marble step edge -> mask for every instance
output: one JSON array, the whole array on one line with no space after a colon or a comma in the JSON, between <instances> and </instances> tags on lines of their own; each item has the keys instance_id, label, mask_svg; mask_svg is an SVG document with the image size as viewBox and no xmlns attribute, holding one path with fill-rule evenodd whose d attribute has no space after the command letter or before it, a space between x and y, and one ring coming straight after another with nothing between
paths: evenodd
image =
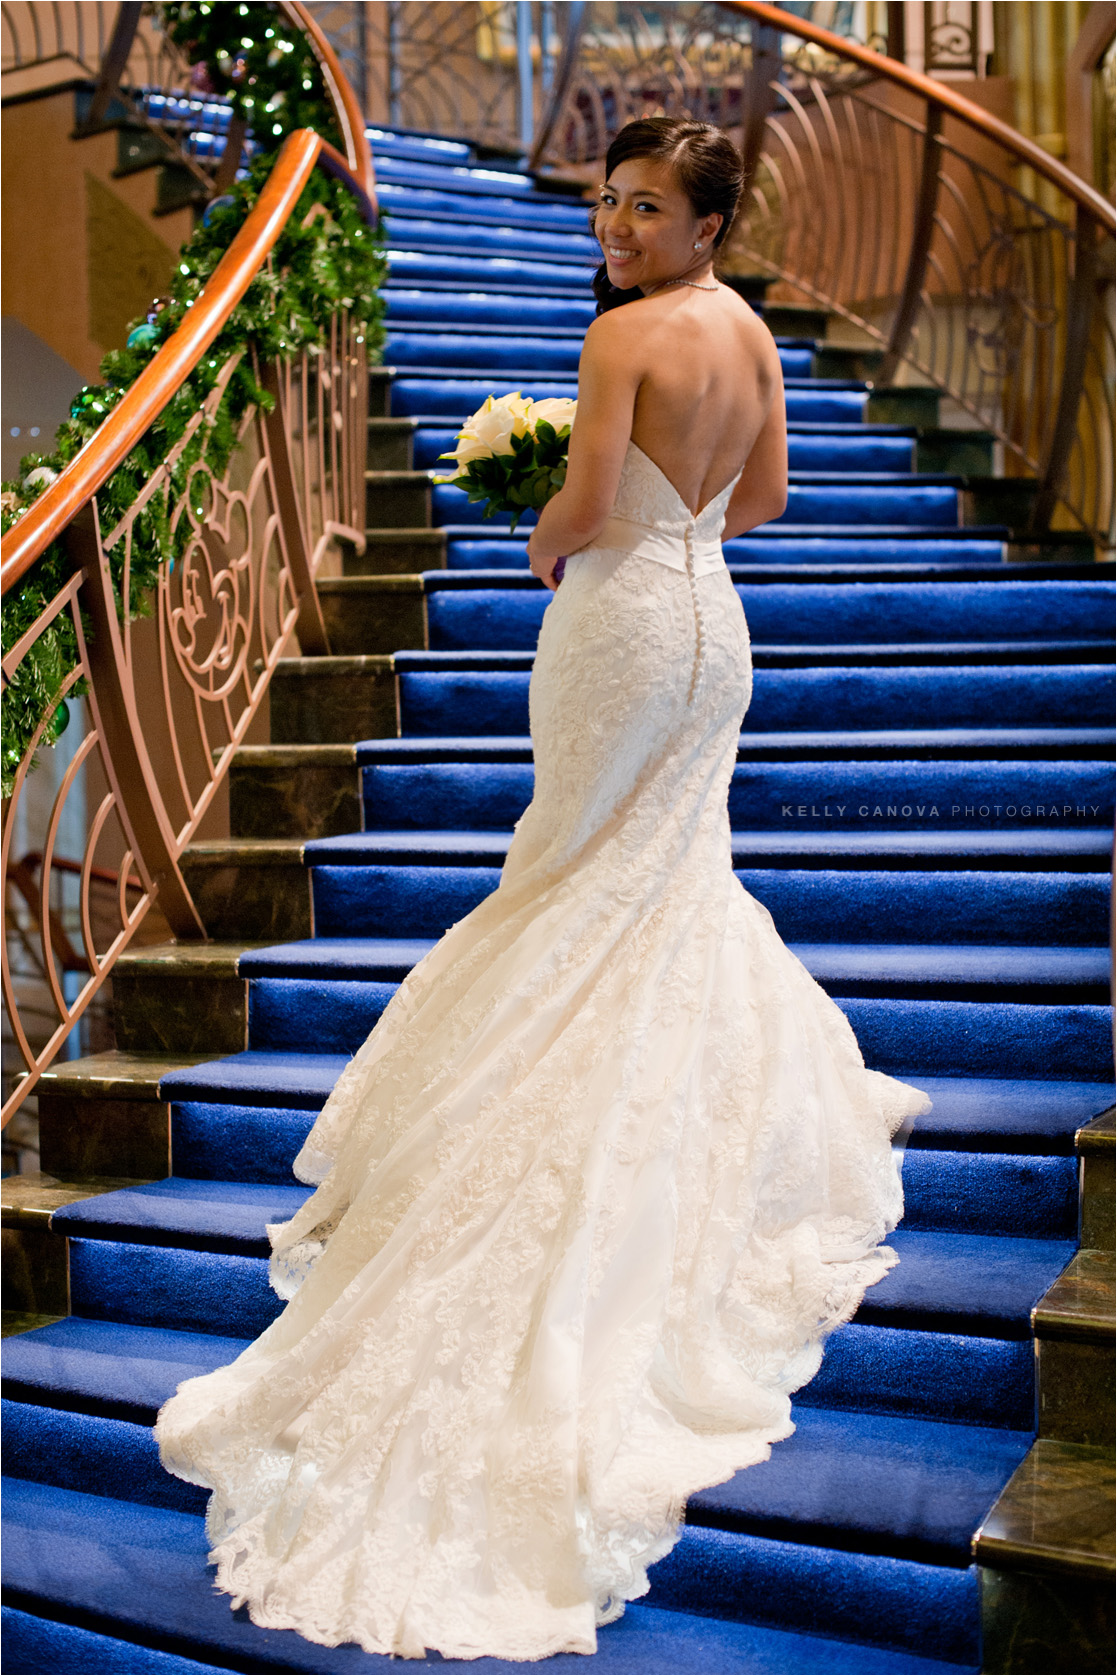
<instances>
[{"instance_id":1,"label":"marble step edge","mask_svg":"<svg viewBox=\"0 0 1117 1675\"><path fill-rule=\"evenodd\" d=\"M52 1265L41 1240L50 1214L59 1206L57 1190L88 1196L138 1182L164 1179L172 1172L170 1103L160 1095L161 1080L173 1071L190 1070L228 1055L219 1042L201 1049L187 1046L163 1051L130 1051L119 1047L76 1060L57 1061L44 1072L37 1087L42 1182L54 1182L40 1201L25 1177L6 1177L1 1188L5 1223L31 1254L28 1271L21 1274L18 1263L9 1267L5 1250L5 1307L10 1306L9 1290L37 1291L35 1267ZM55 1295L46 1303L32 1294L18 1302L21 1312L66 1314L66 1276L54 1273ZM230 979L207 979L228 993ZM233 978L245 990L246 980Z\"/></svg>"},{"instance_id":2,"label":"marble step edge","mask_svg":"<svg viewBox=\"0 0 1117 1675\"><path fill-rule=\"evenodd\" d=\"M1032 1310L1032 1327L1037 1338L1076 1341L1108 1345L1112 1353L1117 1319L1117 1283L1114 1253L1083 1247Z\"/></svg>"},{"instance_id":3,"label":"marble step edge","mask_svg":"<svg viewBox=\"0 0 1117 1675\"><path fill-rule=\"evenodd\" d=\"M154 1177L111 1176L88 1176L75 1179L61 1179L40 1170L6 1177L0 1183L0 1221L5 1228L49 1229L54 1213L67 1206L90 1198L151 1183Z\"/></svg>"},{"instance_id":4,"label":"marble step edge","mask_svg":"<svg viewBox=\"0 0 1117 1675\"><path fill-rule=\"evenodd\" d=\"M1081 1240L1084 1247L1113 1252L1117 1241L1117 1185L1114 1168L1117 1133L1115 1129L1115 1107L1110 1107L1081 1128L1075 1136L1076 1149L1080 1160L1081 1180Z\"/></svg>"},{"instance_id":5,"label":"marble step edge","mask_svg":"<svg viewBox=\"0 0 1117 1675\"><path fill-rule=\"evenodd\" d=\"M979 1567L997 1571L1017 1571L1085 1581L1108 1582L1117 1572L1114 1535L1114 1472L1112 1448L1039 1437L972 1538L972 1553Z\"/></svg>"},{"instance_id":6,"label":"marble step edge","mask_svg":"<svg viewBox=\"0 0 1117 1675\"><path fill-rule=\"evenodd\" d=\"M1081 1154L1099 1154L1112 1162L1117 1154L1117 1107L1111 1106L1077 1131L1076 1138L1076 1147Z\"/></svg>"}]
</instances>

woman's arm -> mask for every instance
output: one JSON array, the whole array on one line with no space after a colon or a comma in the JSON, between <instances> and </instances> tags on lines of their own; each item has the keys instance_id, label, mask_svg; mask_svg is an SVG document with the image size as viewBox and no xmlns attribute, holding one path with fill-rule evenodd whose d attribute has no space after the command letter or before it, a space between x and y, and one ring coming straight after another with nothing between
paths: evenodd
<instances>
[{"instance_id":1,"label":"woman's arm","mask_svg":"<svg viewBox=\"0 0 1117 1675\"><path fill-rule=\"evenodd\" d=\"M635 329L638 304L598 317L587 330L579 365L578 407L570 439L566 483L543 510L527 546L531 569L552 591L557 587L552 574L558 558L572 553L593 541L607 520L615 500L632 427L636 395L643 374Z\"/></svg>"},{"instance_id":2,"label":"woman's arm","mask_svg":"<svg viewBox=\"0 0 1117 1675\"><path fill-rule=\"evenodd\" d=\"M776 361L777 386L768 413L749 455L744 469L728 505L722 539L727 540L780 516L787 506L788 476L785 399L777 352Z\"/></svg>"}]
</instances>

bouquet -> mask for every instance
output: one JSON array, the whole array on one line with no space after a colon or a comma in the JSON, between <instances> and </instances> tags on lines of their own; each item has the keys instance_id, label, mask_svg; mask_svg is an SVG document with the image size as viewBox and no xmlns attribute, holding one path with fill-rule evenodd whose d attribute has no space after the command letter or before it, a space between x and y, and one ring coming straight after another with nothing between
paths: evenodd
<instances>
[{"instance_id":1,"label":"bouquet","mask_svg":"<svg viewBox=\"0 0 1117 1675\"><path fill-rule=\"evenodd\" d=\"M435 482L463 488L471 502L485 501L483 517L499 512L512 512L512 530L528 508L538 511L562 488L566 476L569 439L577 404L573 398L551 398L534 401L517 391L499 398L490 396L458 434L456 450L439 457L456 461L455 473L434 477Z\"/></svg>"}]
</instances>

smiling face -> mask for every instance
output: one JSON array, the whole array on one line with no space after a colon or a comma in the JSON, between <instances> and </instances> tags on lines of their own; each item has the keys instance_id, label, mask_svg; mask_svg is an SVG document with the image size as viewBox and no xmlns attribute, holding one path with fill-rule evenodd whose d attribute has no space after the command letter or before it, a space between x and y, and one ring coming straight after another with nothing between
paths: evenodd
<instances>
[{"instance_id":1,"label":"smiling face","mask_svg":"<svg viewBox=\"0 0 1117 1675\"><path fill-rule=\"evenodd\" d=\"M689 278L707 273L712 257L712 241L723 219L717 211L698 218L668 162L647 158L631 158L617 165L600 191L594 231L602 247L608 276L613 285L626 289L638 286L645 291L685 274Z\"/></svg>"}]
</instances>

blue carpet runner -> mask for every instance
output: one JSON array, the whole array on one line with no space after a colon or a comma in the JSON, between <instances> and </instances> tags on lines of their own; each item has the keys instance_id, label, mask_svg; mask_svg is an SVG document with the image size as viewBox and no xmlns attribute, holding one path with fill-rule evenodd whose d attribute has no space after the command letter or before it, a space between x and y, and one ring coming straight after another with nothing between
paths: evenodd
<instances>
[{"instance_id":1,"label":"blue carpet runner","mask_svg":"<svg viewBox=\"0 0 1117 1675\"><path fill-rule=\"evenodd\" d=\"M906 1219L892 1242L903 1259L830 1342L820 1375L796 1398L796 1433L764 1464L694 1497L681 1543L652 1572L652 1593L600 1636L600 1668L632 1675L959 1675L980 1665L978 1596L970 1539L1035 1435L1031 1309L1077 1247L1076 1129L1111 1101L1106 938L1113 738L1111 567L1007 562L1006 528L962 524L959 477L916 475L916 429L866 422L864 383L815 378L813 342L778 338L787 388L791 490L784 517L726 545L754 642L757 678L730 797L735 867L791 945L848 1014L870 1063L928 1089L935 1101L904 1155ZM435 489L435 521L447 530L448 570L425 576L431 646L398 655L402 738L363 744L364 830L308 844L316 935L241 959L250 984L250 1050L167 1077L175 1174L168 1180L83 1201L53 1217L70 1242L72 1315L6 1342L5 1648L10 1670L80 1675L208 1675L219 1670L387 1671L388 1660L256 1628L211 1589L201 1519L205 1495L160 1471L150 1429L155 1410L182 1379L228 1362L281 1308L266 1282L266 1222L289 1218L307 1191L292 1180L290 1163L341 1069L423 950L494 887L514 822L532 794L526 689L546 595L528 574L523 535L480 520L458 491ZM414 419L414 466L433 468L465 415L495 388L572 394L594 250L582 207L455 141L375 130L372 137L391 252L387 304L393 414ZM192 110L203 150L225 118ZM467 1666L478 1675L521 1667L483 1658Z\"/></svg>"}]
</instances>

